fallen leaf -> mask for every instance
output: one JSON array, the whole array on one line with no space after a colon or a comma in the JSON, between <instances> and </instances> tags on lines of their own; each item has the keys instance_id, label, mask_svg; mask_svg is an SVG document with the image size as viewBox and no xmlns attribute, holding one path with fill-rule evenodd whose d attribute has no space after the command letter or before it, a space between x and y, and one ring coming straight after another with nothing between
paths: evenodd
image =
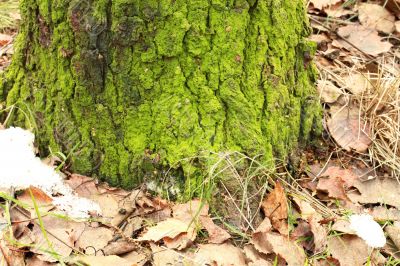
<instances>
[{"instance_id":1,"label":"fallen leaf","mask_svg":"<svg viewBox=\"0 0 400 266\"><path fill-rule=\"evenodd\" d=\"M353 95L361 95L366 92L370 90L372 87L371 81L368 79L367 74L357 73L351 73L347 75L343 77L342 77L346 87L345 88L350 91Z\"/></svg>"},{"instance_id":2,"label":"fallen leaf","mask_svg":"<svg viewBox=\"0 0 400 266\"><path fill-rule=\"evenodd\" d=\"M317 83L317 88L322 102L327 103L332 103L336 102L339 97L343 94L342 90L333 84L331 81L327 80L318 80Z\"/></svg>"},{"instance_id":3,"label":"fallen leaf","mask_svg":"<svg viewBox=\"0 0 400 266\"><path fill-rule=\"evenodd\" d=\"M400 225L398 222L393 225L388 225L385 227L385 231L389 237L391 239L398 249L400 249Z\"/></svg>"},{"instance_id":4,"label":"fallen leaf","mask_svg":"<svg viewBox=\"0 0 400 266\"><path fill-rule=\"evenodd\" d=\"M323 252L325 249L326 251L328 231L318 222L323 218L318 215L311 216L308 220L313 237L314 249L314 253L318 253Z\"/></svg>"},{"instance_id":5,"label":"fallen leaf","mask_svg":"<svg viewBox=\"0 0 400 266\"><path fill-rule=\"evenodd\" d=\"M400 21L396 21L395 24L395 29L397 33L400 33Z\"/></svg>"},{"instance_id":6,"label":"fallen leaf","mask_svg":"<svg viewBox=\"0 0 400 266\"><path fill-rule=\"evenodd\" d=\"M121 240L113 242L110 243L102 249L104 253L104 255L119 255L127 253L134 250L138 247L138 244L135 242L131 242L124 240Z\"/></svg>"},{"instance_id":7,"label":"fallen leaf","mask_svg":"<svg viewBox=\"0 0 400 266\"><path fill-rule=\"evenodd\" d=\"M357 182L353 185L359 192L353 191L347 193L348 196L353 202L365 204L369 203L374 204L379 203L395 207L400 209L400 198L398 194L400 190L400 185L396 179L386 178L383 179L377 178L373 179L362 182Z\"/></svg>"},{"instance_id":8,"label":"fallen leaf","mask_svg":"<svg viewBox=\"0 0 400 266\"><path fill-rule=\"evenodd\" d=\"M326 257L328 258L319 259L316 261L313 262L316 263L311 265L320 266L341 266L338 260L334 258L330 257Z\"/></svg>"},{"instance_id":9,"label":"fallen leaf","mask_svg":"<svg viewBox=\"0 0 400 266\"><path fill-rule=\"evenodd\" d=\"M394 30L394 25L395 17L384 7L378 4L365 3L361 3L358 7L358 11L359 15L358 16L359 20L362 25L376 30L388 34L392 33Z\"/></svg>"},{"instance_id":10,"label":"fallen leaf","mask_svg":"<svg viewBox=\"0 0 400 266\"><path fill-rule=\"evenodd\" d=\"M161 222L154 226L149 228L147 232L136 240L141 241L152 241L157 242L163 239L165 244L170 248L175 248L179 250L184 249L194 241L196 237L196 223L186 222L173 218L171 218Z\"/></svg>"},{"instance_id":11,"label":"fallen leaf","mask_svg":"<svg viewBox=\"0 0 400 266\"><path fill-rule=\"evenodd\" d=\"M34 204L36 204L38 208L39 214L44 214L51 210L55 208L53 204L53 199L40 189L32 186L28 187L30 188L24 190L17 198L19 201L27 205L25 209L31 213L31 218L37 218L37 212L35 208Z\"/></svg>"},{"instance_id":12,"label":"fallen leaf","mask_svg":"<svg viewBox=\"0 0 400 266\"><path fill-rule=\"evenodd\" d=\"M99 194L99 192L97 188L97 182L95 179L85 176L77 174L71 174L65 181L65 183L69 185L73 190L76 194L82 197L90 198L93 195Z\"/></svg>"},{"instance_id":13,"label":"fallen leaf","mask_svg":"<svg viewBox=\"0 0 400 266\"><path fill-rule=\"evenodd\" d=\"M346 200L348 199L345 190L344 186L345 182L339 177L333 176L334 177L320 178L317 185L317 189L321 191L327 192L330 198Z\"/></svg>"},{"instance_id":14,"label":"fallen leaf","mask_svg":"<svg viewBox=\"0 0 400 266\"><path fill-rule=\"evenodd\" d=\"M40 260L36 254L35 256L25 259L26 265L27 266L46 266L57 265L57 263L53 263Z\"/></svg>"},{"instance_id":15,"label":"fallen leaf","mask_svg":"<svg viewBox=\"0 0 400 266\"><path fill-rule=\"evenodd\" d=\"M246 257L249 262L248 265L255 266L271 266L274 264L270 261L269 261L266 255L259 252L255 249L253 245L249 244L248 244L244 246L244 250L243 248Z\"/></svg>"},{"instance_id":16,"label":"fallen leaf","mask_svg":"<svg viewBox=\"0 0 400 266\"><path fill-rule=\"evenodd\" d=\"M8 44L9 43L13 41L11 40L13 40L11 36L7 34L4 34L0 33L0 47Z\"/></svg>"},{"instance_id":17,"label":"fallen leaf","mask_svg":"<svg viewBox=\"0 0 400 266\"><path fill-rule=\"evenodd\" d=\"M284 189L278 181L273 191L272 192L268 194L267 198L262 202L262 208L264 212L264 213L271 221L274 219L287 219L288 215L288 205L286 195Z\"/></svg>"},{"instance_id":18,"label":"fallen leaf","mask_svg":"<svg viewBox=\"0 0 400 266\"><path fill-rule=\"evenodd\" d=\"M141 249L137 251L132 251L128 253L120 255L120 256L130 262L132 266L141 266L148 265L149 262L151 258L151 250L145 250Z\"/></svg>"},{"instance_id":19,"label":"fallen leaf","mask_svg":"<svg viewBox=\"0 0 400 266\"><path fill-rule=\"evenodd\" d=\"M289 266L294 266L298 265L300 266L304 265L305 259L306 261L306 256L304 250L299 247L299 246L292 242L286 237L276 233L266 233L265 238L266 242L272 247L273 252L281 257L287 262Z\"/></svg>"},{"instance_id":20,"label":"fallen leaf","mask_svg":"<svg viewBox=\"0 0 400 266\"><path fill-rule=\"evenodd\" d=\"M290 235L291 239L302 245L303 248L309 251L313 251L315 245L314 244L312 240L313 235L310 224L306 221L300 220L297 225L291 233Z\"/></svg>"},{"instance_id":21,"label":"fallen leaf","mask_svg":"<svg viewBox=\"0 0 400 266\"><path fill-rule=\"evenodd\" d=\"M353 45L365 53L374 56L376 56L382 53L388 52L391 48L392 44L388 42L383 42L381 37L379 36L377 31L372 29L366 28L360 25L348 25L338 29L338 34L352 44L351 45L346 42L342 40L336 40L344 47L348 50L354 49L352 46Z\"/></svg>"},{"instance_id":22,"label":"fallen leaf","mask_svg":"<svg viewBox=\"0 0 400 266\"><path fill-rule=\"evenodd\" d=\"M66 257L70 255L77 240L81 235L85 227L84 223L80 223L52 216L43 216L42 219L43 225L47 233L46 232L47 237L44 236L42 230L38 225L34 225L31 233L34 240L33 248L31 248L31 251L37 254L39 254L38 258L43 261L54 262L58 260L50 253L48 251L54 251L58 253L61 257ZM51 243L51 247L49 246L49 242Z\"/></svg>"},{"instance_id":23,"label":"fallen leaf","mask_svg":"<svg viewBox=\"0 0 400 266\"><path fill-rule=\"evenodd\" d=\"M333 5L334 5L341 2L341 0L310 0L310 1L316 9L322 10L326 7Z\"/></svg>"},{"instance_id":24,"label":"fallen leaf","mask_svg":"<svg viewBox=\"0 0 400 266\"><path fill-rule=\"evenodd\" d=\"M400 0L385 0L384 3L385 3L385 7L395 14L399 19L400 15Z\"/></svg>"},{"instance_id":25,"label":"fallen leaf","mask_svg":"<svg viewBox=\"0 0 400 266\"><path fill-rule=\"evenodd\" d=\"M83 250L85 250L85 254L89 255L93 255L96 251L102 249L108 245L108 244L112 239L114 234L112 233L114 232L109 229L104 227L99 227L95 228L91 227L86 227L82 234L76 243L76 247L80 248Z\"/></svg>"},{"instance_id":26,"label":"fallen leaf","mask_svg":"<svg viewBox=\"0 0 400 266\"><path fill-rule=\"evenodd\" d=\"M184 204L178 204L172 207L173 217L182 221L190 222L196 219L200 216L207 216L209 208L208 205L203 202L199 200L193 200L189 202Z\"/></svg>"},{"instance_id":27,"label":"fallen leaf","mask_svg":"<svg viewBox=\"0 0 400 266\"><path fill-rule=\"evenodd\" d=\"M389 221L400 221L400 210L399 210L396 208L391 208L383 206L377 206L370 209L368 209L367 213L369 213L374 219L374 220L382 222Z\"/></svg>"},{"instance_id":28,"label":"fallen leaf","mask_svg":"<svg viewBox=\"0 0 400 266\"><path fill-rule=\"evenodd\" d=\"M368 123L363 121L362 117L360 117L359 111L357 107L352 108L344 107L336 111L336 108L332 108L331 118L327 122L328 129L333 138L339 146L348 151L354 150L361 153L366 151L372 142L369 136L370 132L370 128Z\"/></svg>"},{"instance_id":29,"label":"fallen leaf","mask_svg":"<svg viewBox=\"0 0 400 266\"><path fill-rule=\"evenodd\" d=\"M356 232L350 227L350 223L349 221L344 219L339 219L341 220L337 220L332 226L331 230L339 232L346 233L344 234L356 235Z\"/></svg>"},{"instance_id":30,"label":"fallen leaf","mask_svg":"<svg viewBox=\"0 0 400 266\"><path fill-rule=\"evenodd\" d=\"M93 194L90 198L90 199L98 204L99 204L101 210L102 216L104 223L110 223L114 225L117 225L114 223L114 219L119 216L119 210L121 209L119 204L120 198L115 196L116 195L108 194Z\"/></svg>"},{"instance_id":31,"label":"fallen leaf","mask_svg":"<svg viewBox=\"0 0 400 266\"><path fill-rule=\"evenodd\" d=\"M267 242L265 237L268 232L272 229L272 225L268 217L266 217L253 234L252 237L251 242L257 250L265 254L273 253L272 252L272 246Z\"/></svg>"},{"instance_id":32,"label":"fallen leaf","mask_svg":"<svg viewBox=\"0 0 400 266\"><path fill-rule=\"evenodd\" d=\"M366 263L369 256L369 252L368 247L364 240L356 236L348 235L344 235L339 237L333 237L329 238L328 243L328 247L331 254L333 258L337 259L340 263L340 265L363 265ZM372 265L383 265L377 263L381 263L384 259L379 252L375 250L370 257Z\"/></svg>"},{"instance_id":33,"label":"fallen leaf","mask_svg":"<svg viewBox=\"0 0 400 266\"><path fill-rule=\"evenodd\" d=\"M213 265L228 266L232 265L239 266L246 266L245 257L242 250L230 244L225 243L221 245L211 244L199 245L199 249L196 253L196 261L201 263L201 265Z\"/></svg>"},{"instance_id":34,"label":"fallen leaf","mask_svg":"<svg viewBox=\"0 0 400 266\"><path fill-rule=\"evenodd\" d=\"M345 8L345 6L341 3L337 3L337 4L329 6L328 8L324 8L324 12L330 17L338 18L351 15L354 15L355 13L356 12L351 9Z\"/></svg>"},{"instance_id":35,"label":"fallen leaf","mask_svg":"<svg viewBox=\"0 0 400 266\"><path fill-rule=\"evenodd\" d=\"M224 242L231 237L229 233L220 227L216 225L210 217L206 216L202 216L201 215L200 220L201 223L208 233L208 237L207 239L209 243L216 244L220 244Z\"/></svg>"},{"instance_id":36,"label":"fallen leaf","mask_svg":"<svg viewBox=\"0 0 400 266\"><path fill-rule=\"evenodd\" d=\"M0 261L1 265L10 266L19 265L23 266L25 265L24 258L24 252L23 250L19 250L10 245L9 240L9 236L6 236L6 231L2 231L1 233L0 231Z\"/></svg>"},{"instance_id":37,"label":"fallen leaf","mask_svg":"<svg viewBox=\"0 0 400 266\"><path fill-rule=\"evenodd\" d=\"M199 265L197 266L203 265L199 263L193 258L195 254L193 254L186 252L185 253L176 251L174 250L163 247L160 247L154 244L155 243L150 243L150 245L152 253L153 261L152 261L154 266L185 265L195 265L193 266Z\"/></svg>"},{"instance_id":38,"label":"fallen leaf","mask_svg":"<svg viewBox=\"0 0 400 266\"><path fill-rule=\"evenodd\" d=\"M316 213L315 209L311 206L311 204L304 200L294 197L293 196L293 200L299 208L301 217L303 220L307 220L311 217L315 215Z\"/></svg>"},{"instance_id":39,"label":"fallen leaf","mask_svg":"<svg viewBox=\"0 0 400 266\"><path fill-rule=\"evenodd\" d=\"M74 258L73 261L74 263L87 264L85 265L96 266L114 265L123 266L132 266L132 263L122 258L115 255L107 256L94 256L82 255Z\"/></svg>"},{"instance_id":40,"label":"fallen leaf","mask_svg":"<svg viewBox=\"0 0 400 266\"><path fill-rule=\"evenodd\" d=\"M192 245L196 237L196 233L194 232L187 232L179 234L176 238L171 238L167 237L163 238L164 244L169 248L178 250L182 250Z\"/></svg>"}]
</instances>

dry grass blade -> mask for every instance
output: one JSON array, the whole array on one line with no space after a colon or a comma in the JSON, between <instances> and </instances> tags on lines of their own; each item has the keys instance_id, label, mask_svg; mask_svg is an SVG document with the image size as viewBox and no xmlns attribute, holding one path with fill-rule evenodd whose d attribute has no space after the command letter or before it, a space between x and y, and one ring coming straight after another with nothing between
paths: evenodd
<instances>
[{"instance_id":1,"label":"dry grass blade","mask_svg":"<svg viewBox=\"0 0 400 266\"><path fill-rule=\"evenodd\" d=\"M0 30L5 28L14 26L15 24L15 14L19 14L19 1L15 0L0 0Z\"/></svg>"},{"instance_id":2,"label":"dry grass blade","mask_svg":"<svg viewBox=\"0 0 400 266\"><path fill-rule=\"evenodd\" d=\"M373 82L375 85L372 91L362 96L360 100L361 106L365 113L371 125L372 129L373 143L369 150L370 156L373 162L378 166L385 166L390 168L394 177L399 181L400 175L400 88L400 78L398 74L397 75L390 72L381 67L381 72L378 78Z\"/></svg>"}]
</instances>

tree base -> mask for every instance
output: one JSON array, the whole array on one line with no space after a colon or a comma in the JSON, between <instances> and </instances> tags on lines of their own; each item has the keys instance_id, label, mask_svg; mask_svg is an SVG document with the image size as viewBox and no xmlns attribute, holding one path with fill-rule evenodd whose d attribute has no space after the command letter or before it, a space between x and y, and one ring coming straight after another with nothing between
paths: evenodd
<instances>
[{"instance_id":1,"label":"tree base","mask_svg":"<svg viewBox=\"0 0 400 266\"><path fill-rule=\"evenodd\" d=\"M21 6L23 21L12 64L0 86L0 97L7 105L17 107L11 121L13 125L21 125L35 130L42 155L59 151L68 154L73 171L90 175L97 175L111 184L129 188L135 186L145 178L162 178L168 168L182 169L186 187L197 187L210 163L201 159L200 154L239 151L251 157L262 154L261 161L270 163L275 158L284 159L290 151L309 139L310 133L319 132L321 112L314 88L315 70L308 60L316 47L304 39L308 32L303 0L235 1L156 0L142 1L103 0L99 1L38 1L22 0Z\"/></svg>"}]
</instances>

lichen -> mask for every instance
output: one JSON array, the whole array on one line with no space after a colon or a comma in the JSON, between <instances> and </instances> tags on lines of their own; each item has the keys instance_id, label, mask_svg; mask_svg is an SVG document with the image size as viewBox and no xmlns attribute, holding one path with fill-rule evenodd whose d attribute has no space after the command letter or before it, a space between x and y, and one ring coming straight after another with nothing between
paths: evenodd
<instances>
[{"instance_id":1,"label":"lichen","mask_svg":"<svg viewBox=\"0 0 400 266\"><path fill-rule=\"evenodd\" d=\"M195 164L185 159L213 152L240 151L252 156L262 154L261 161L271 162L273 157L282 159L302 141L308 141L310 132L319 130L318 123L320 113L313 86L315 74L312 64L308 64L304 58L307 53L313 53L313 45L303 40L308 32L303 0L232 1L218 0L205 1L195 0L106 0L78 2L62 0L48 1L21 0L21 9L23 21L13 62L0 87L0 100L4 100L7 106L18 105L19 109L11 118L15 125L28 125L25 113L33 114L43 156L49 149L71 154L72 170L87 174L95 174L114 185L132 187L147 177L160 178L168 167L184 170L186 192L195 190L208 166L207 160L198 160Z\"/></svg>"}]
</instances>

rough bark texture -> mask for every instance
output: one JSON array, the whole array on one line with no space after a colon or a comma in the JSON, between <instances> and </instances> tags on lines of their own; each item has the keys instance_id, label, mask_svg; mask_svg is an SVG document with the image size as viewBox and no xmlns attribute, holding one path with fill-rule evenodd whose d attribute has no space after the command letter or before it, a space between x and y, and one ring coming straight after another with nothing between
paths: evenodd
<instances>
[{"instance_id":1,"label":"rough bark texture","mask_svg":"<svg viewBox=\"0 0 400 266\"><path fill-rule=\"evenodd\" d=\"M182 159L200 155L201 151L211 152L240 151L250 155L263 154L262 160L266 162L275 157L283 158L302 141L307 140L320 113L313 86L315 72L309 62L314 47L304 39L309 32L302 0L79 0L21 0L23 22L17 42L13 61L0 86L0 98L8 106L15 106L11 119L12 124L35 128L41 149L71 153L72 168L76 171L88 174L96 174L115 185L130 187L145 175L151 175L162 166L182 167L187 184L195 185L191 174L203 164L201 159L194 163Z\"/></svg>"}]
</instances>

